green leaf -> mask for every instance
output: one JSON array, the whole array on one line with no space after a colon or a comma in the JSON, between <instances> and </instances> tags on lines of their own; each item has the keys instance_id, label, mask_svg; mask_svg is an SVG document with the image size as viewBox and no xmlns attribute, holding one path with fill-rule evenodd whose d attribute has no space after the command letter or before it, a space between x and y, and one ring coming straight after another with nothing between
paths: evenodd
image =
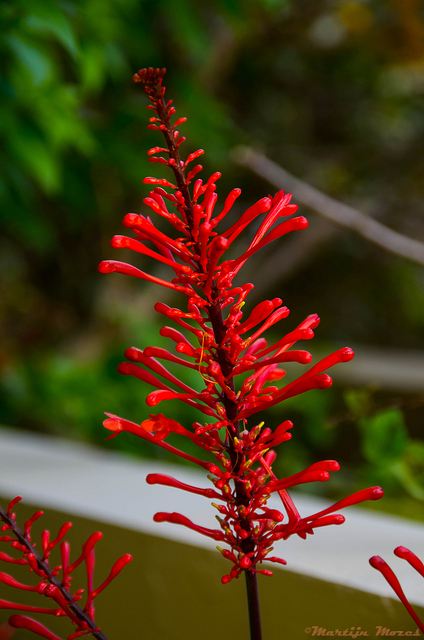
<instances>
[{"instance_id":1,"label":"green leaf","mask_svg":"<svg viewBox=\"0 0 424 640\"><path fill-rule=\"evenodd\" d=\"M402 461L397 463L390 468L390 470L393 474L399 481L405 490L413 497L419 500L424 501L424 489L412 474L411 468L409 466L406 462Z\"/></svg>"},{"instance_id":2,"label":"green leaf","mask_svg":"<svg viewBox=\"0 0 424 640\"><path fill-rule=\"evenodd\" d=\"M69 19L60 8L59 3L44 3L36 2L31 8L31 14L25 18L24 23L31 31L42 34L51 34L59 41L72 57L76 58L79 52L78 46Z\"/></svg>"},{"instance_id":3,"label":"green leaf","mask_svg":"<svg viewBox=\"0 0 424 640\"><path fill-rule=\"evenodd\" d=\"M10 35L4 39L14 53L16 57L28 73L34 86L40 86L50 78L52 73L53 67L49 57L39 48L21 37Z\"/></svg>"},{"instance_id":4,"label":"green leaf","mask_svg":"<svg viewBox=\"0 0 424 640\"><path fill-rule=\"evenodd\" d=\"M355 418L359 418L366 417L372 410L372 399L370 390L366 389L347 389L343 395L345 403L349 410Z\"/></svg>"},{"instance_id":5,"label":"green leaf","mask_svg":"<svg viewBox=\"0 0 424 640\"><path fill-rule=\"evenodd\" d=\"M61 183L60 168L60 164L53 153L51 148L47 147L44 141L33 132L29 130L14 134L11 144L14 155L18 157L21 162L36 181L47 194L52 194L58 191Z\"/></svg>"},{"instance_id":6,"label":"green leaf","mask_svg":"<svg viewBox=\"0 0 424 640\"><path fill-rule=\"evenodd\" d=\"M363 453L367 460L378 466L384 466L397 462L405 452L408 442L408 434L405 426L402 411L395 409L390 409L368 418L362 418L358 422L363 434L362 449Z\"/></svg>"}]
</instances>

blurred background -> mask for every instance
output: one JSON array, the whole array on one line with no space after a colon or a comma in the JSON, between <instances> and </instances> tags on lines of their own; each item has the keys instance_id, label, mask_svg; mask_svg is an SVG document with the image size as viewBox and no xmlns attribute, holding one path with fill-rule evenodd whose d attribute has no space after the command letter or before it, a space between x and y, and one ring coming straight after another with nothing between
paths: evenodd
<instances>
[{"instance_id":1,"label":"blurred background","mask_svg":"<svg viewBox=\"0 0 424 640\"><path fill-rule=\"evenodd\" d=\"M179 304L168 292L119 275L100 276L96 267L102 258L135 259L108 247L112 234L121 232L121 220L128 211L142 212L147 189L142 180L145 175L165 176L147 161L146 150L162 142L146 125L149 114L142 89L131 82L131 75L142 66L167 67L167 96L173 99L179 116L187 116L185 154L200 147L206 150L204 177L217 170L223 174L218 186L221 202L234 186L244 190L234 215L277 188L239 162L238 144L252 148L337 202L349 205L412 240L424 243L424 11L420 0L204 0L36 0L3 0L0 6L1 56L0 297L0 420L2 424L90 442L144 456L165 457L163 452L124 435L106 442L102 422L104 410L140 422L149 414L144 399L149 390L140 382L115 372L127 346L168 345L158 334L162 319L152 309L157 300ZM304 346L317 357L346 344L358 350L355 362L340 366L332 389L307 394L271 410L265 418L269 427L289 418L295 422L293 441L281 447L278 473L293 473L321 458L336 458L343 466L327 486L307 487L336 497L369 484L383 484L388 497L377 506L393 512L424 519L421 506L424 495L424 261L393 253L348 228L326 221L313 207L299 207L311 223L307 231L283 239L240 275L256 283L247 309L265 297L281 296L292 313L278 331L289 332L311 312L323 318L314 340ZM170 403L163 411L185 423L198 419L185 407ZM143 270L158 269L146 260Z\"/></svg>"}]
</instances>

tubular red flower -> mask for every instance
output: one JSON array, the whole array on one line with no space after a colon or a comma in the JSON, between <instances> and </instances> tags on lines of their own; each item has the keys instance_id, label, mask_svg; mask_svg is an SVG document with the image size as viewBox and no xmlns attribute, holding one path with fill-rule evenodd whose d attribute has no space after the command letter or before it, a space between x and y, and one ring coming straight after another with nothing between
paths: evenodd
<instances>
[{"instance_id":1,"label":"tubular red flower","mask_svg":"<svg viewBox=\"0 0 424 640\"><path fill-rule=\"evenodd\" d=\"M0 599L0 609L11 610L17 610L30 612L35 613L42 613L56 615L58 610L58 609L45 608L27 605L13 603L2 599Z\"/></svg>"},{"instance_id":2,"label":"tubular red flower","mask_svg":"<svg viewBox=\"0 0 424 640\"><path fill-rule=\"evenodd\" d=\"M295 230L302 230L308 227L308 220L302 216L291 219L280 224L268 233L265 238L260 241L250 245L248 249L238 258L227 263L222 267L221 278L229 273L235 274L238 273L247 260L258 251L271 242Z\"/></svg>"},{"instance_id":3,"label":"tubular red flower","mask_svg":"<svg viewBox=\"0 0 424 640\"><path fill-rule=\"evenodd\" d=\"M312 357L310 353L306 351L297 351L293 350L264 360L259 360L243 365L244 364L238 366L233 370L232 375L233 376L239 375L251 369L256 370L275 364L285 362L296 362L302 364L307 364L311 362Z\"/></svg>"},{"instance_id":4,"label":"tubular red flower","mask_svg":"<svg viewBox=\"0 0 424 640\"><path fill-rule=\"evenodd\" d=\"M9 502L7 512L8 517L11 513L15 505L22 500L22 496L18 496L13 499L13 500Z\"/></svg>"},{"instance_id":5,"label":"tubular red flower","mask_svg":"<svg viewBox=\"0 0 424 640\"><path fill-rule=\"evenodd\" d=\"M46 627L40 623L35 620L26 616L23 616L18 614L14 614L9 618L8 622L11 627L18 629L26 629L31 631L35 633L46 640L62 640L60 637L54 634Z\"/></svg>"},{"instance_id":6,"label":"tubular red flower","mask_svg":"<svg viewBox=\"0 0 424 640\"><path fill-rule=\"evenodd\" d=\"M131 359L144 365L163 378L177 386L188 393L195 393L197 392L174 376L162 365L158 361L151 357L146 356L142 350L132 348L128 351ZM148 377L144 378L144 374L151 375L140 367L136 367L137 371L133 369L134 365L130 365L127 363L122 363L118 366L118 370L125 375L134 375L146 381L151 380ZM154 385L158 384L157 378L154 378ZM166 385L161 388L170 389ZM126 353L126 358L127 356L128 350Z\"/></svg>"},{"instance_id":7,"label":"tubular red flower","mask_svg":"<svg viewBox=\"0 0 424 640\"><path fill-rule=\"evenodd\" d=\"M140 424L142 428L147 431L155 434L155 440L159 439L161 440L167 437L170 432L179 434L191 438L194 436L190 432L177 422L161 414L158 415L150 414L149 419L145 420Z\"/></svg>"},{"instance_id":8,"label":"tubular red flower","mask_svg":"<svg viewBox=\"0 0 424 640\"><path fill-rule=\"evenodd\" d=\"M37 591L38 587L39 586L33 586L25 585L21 583L16 580L11 576L5 573L1 572L0 573L0 582L12 587L18 588L25 591Z\"/></svg>"},{"instance_id":9,"label":"tubular red flower","mask_svg":"<svg viewBox=\"0 0 424 640\"><path fill-rule=\"evenodd\" d=\"M168 486L206 497L212 499L218 499L222 500L222 495L218 493L212 489L204 489L192 486L181 482L169 476L161 474L148 474L146 478L146 482L151 485L155 484L159 484L164 486Z\"/></svg>"},{"instance_id":10,"label":"tubular red flower","mask_svg":"<svg viewBox=\"0 0 424 640\"><path fill-rule=\"evenodd\" d=\"M211 221L213 226L216 226L227 214L231 209L234 204L235 200L241 195L241 189L235 188L230 193L227 197L224 203L224 206L220 214Z\"/></svg>"},{"instance_id":11,"label":"tubular red flower","mask_svg":"<svg viewBox=\"0 0 424 640\"><path fill-rule=\"evenodd\" d=\"M206 296L210 299L211 293L211 289L215 271L218 261L224 252L228 249L229 243L227 239L222 236L217 236L212 240L209 251L208 277L205 283L204 290Z\"/></svg>"},{"instance_id":12,"label":"tubular red flower","mask_svg":"<svg viewBox=\"0 0 424 640\"><path fill-rule=\"evenodd\" d=\"M147 256L151 257L160 262L169 266L175 270L184 273L191 273L191 268L186 265L181 265L174 260L171 260L151 250L143 245L143 243L133 238L129 238L125 236L115 235L111 241L111 246L114 248L127 248Z\"/></svg>"},{"instance_id":13,"label":"tubular red flower","mask_svg":"<svg viewBox=\"0 0 424 640\"><path fill-rule=\"evenodd\" d=\"M248 224L258 216L270 210L273 201L268 197L264 197L246 210L237 222L232 225L229 229L222 234L224 237L228 238L231 244L235 239L244 229Z\"/></svg>"},{"instance_id":14,"label":"tubular red flower","mask_svg":"<svg viewBox=\"0 0 424 640\"><path fill-rule=\"evenodd\" d=\"M126 263L112 260L105 260L100 263L98 268L99 272L106 274L107 273L120 273L125 275L129 275L152 282L161 286L191 295L191 290L186 287L169 282L146 273Z\"/></svg>"},{"instance_id":15,"label":"tubular red flower","mask_svg":"<svg viewBox=\"0 0 424 640\"><path fill-rule=\"evenodd\" d=\"M171 513L161 512L157 512L153 518L155 522L167 522L175 524L179 524L191 529L201 534L211 538L217 541L225 541L226 539L223 533L219 530L215 530L206 528L195 524L187 518L180 514L175 512Z\"/></svg>"},{"instance_id":16,"label":"tubular red flower","mask_svg":"<svg viewBox=\"0 0 424 640\"><path fill-rule=\"evenodd\" d=\"M198 366L194 363L189 362L186 360L172 354L165 349L158 347L149 346L144 349L144 354L149 357L155 357L169 361L183 366L191 369L198 370ZM129 359L132 359L127 355L125 356Z\"/></svg>"},{"instance_id":17,"label":"tubular red flower","mask_svg":"<svg viewBox=\"0 0 424 640\"><path fill-rule=\"evenodd\" d=\"M112 567L108 577L106 579L100 586L89 594L88 602L90 602L96 598L110 583L122 570L133 559L130 554L125 554L117 560Z\"/></svg>"},{"instance_id":18,"label":"tubular red flower","mask_svg":"<svg viewBox=\"0 0 424 640\"><path fill-rule=\"evenodd\" d=\"M117 435L120 432L124 431L132 433L151 442L155 442L154 437L147 431L139 425L109 413L105 413L109 418L103 422L104 427ZM160 441L155 443L174 454L202 467L211 473L219 477L221 474L221 470L213 463L201 460L183 452L163 441Z\"/></svg>"},{"instance_id":19,"label":"tubular red flower","mask_svg":"<svg viewBox=\"0 0 424 640\"><path fill-rule=\"evenodd\" d=\"M314 520L321 517L334 512L334 511L358 504L365 501L381 499L384 494L382 487L376 486L359 491L341 500L329 507L304 519L306 521Z\"/></svg>"}]
</instances>

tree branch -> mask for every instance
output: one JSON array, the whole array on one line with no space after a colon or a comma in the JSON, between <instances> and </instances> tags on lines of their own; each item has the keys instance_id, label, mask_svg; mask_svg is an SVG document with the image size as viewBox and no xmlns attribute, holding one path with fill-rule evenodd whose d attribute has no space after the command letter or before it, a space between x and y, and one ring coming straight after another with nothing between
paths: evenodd
<instances>
[{"instance_id":1,"label":"tree branch","mask_svg":"<svg viewBox=\"0 0 424 640\"><path fill-rule=\"evenodd\" d=\"M249 169L276 187L293 193L297 202L304 204L332 222L353 230L363 237L393 254L401 257L420 265L424 267L424 243L406 236L393 230L356 209L334 199L294 176L265 156L249 147L240 146L233 149L232 156L234 162Z\"/></svg>"}]
</instances>

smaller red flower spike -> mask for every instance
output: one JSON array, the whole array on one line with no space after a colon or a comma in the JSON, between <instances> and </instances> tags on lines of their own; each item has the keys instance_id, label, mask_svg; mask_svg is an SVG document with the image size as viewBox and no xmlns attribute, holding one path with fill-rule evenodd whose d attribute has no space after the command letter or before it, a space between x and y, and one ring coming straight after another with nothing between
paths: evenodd
<instances>
[{"instance_id":1,"label":"smaller red flower spike","mask_svg":"<svg viewBox=\"0 0 424 640\"><path fill-rule=\"evenodd\" d=\"M6 573L0 572L0 583L27 592L31 591L44 596L52 601L53 607L25 605L0 599L0 608L24 612L46 614L67 617L76 628L75 633L71 634L68 639L88 634L99 640L108 640L94 622L94 611L93 600L100 593L131 559L130 555L123 556L113 566L109 576L97 589L93 589L94 559L94 547L103 535L99 532L92 534L83 546L82 554L70 565L70 544L64 539L72 524L68 522L61 526L56 537L51 541L49 530L44 530L41 535L40 554L31 542L31 526L43 513L37 511L25 524L23 532L16 524L15 517L11 510L18 500L11 501L7 512L0 505L0 519L12 535L3 537L1 541L10 543L13 548L23 555L19 558L13 558L4 553L0 553L0 561L27 566L30 572L37 577L37 585L25 585ZM11 627L27 629L48 640L62 640L40 623L28 617L16 614L11 616L9 623ZM78 604L84 589L80 589L72 593L70 589L74 571L81 563L85 564L87 576L87 601L83 610ZM59 544L62 566L50 566L50 554ZM62 573L62 581L57 577Z\"/></svg>"}]
</instances>

